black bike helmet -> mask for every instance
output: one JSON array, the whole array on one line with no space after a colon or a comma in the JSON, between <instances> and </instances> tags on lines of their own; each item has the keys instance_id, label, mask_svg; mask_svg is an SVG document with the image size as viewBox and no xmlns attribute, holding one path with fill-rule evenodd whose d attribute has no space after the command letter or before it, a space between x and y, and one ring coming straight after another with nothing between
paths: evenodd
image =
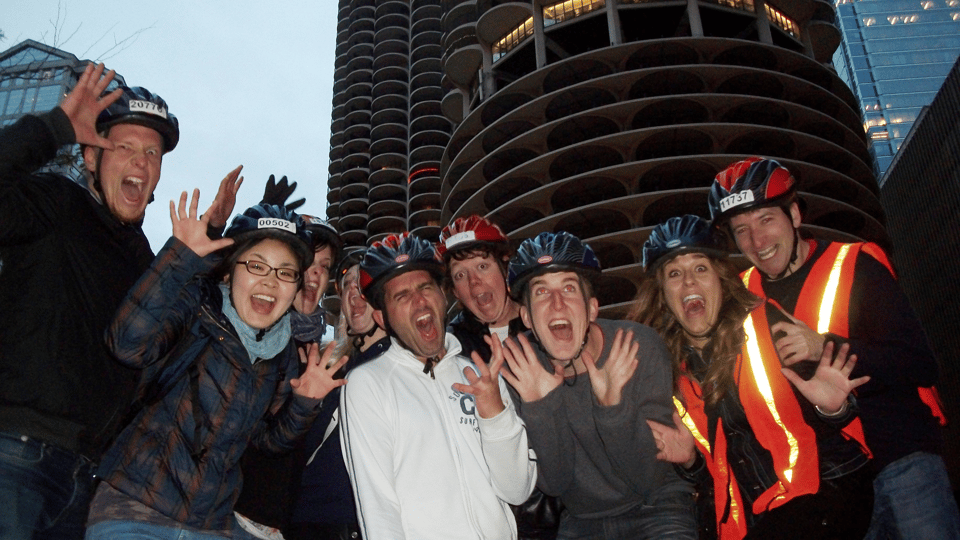
<instances>
[{"instance_id":1,"label":"black bike helmet","mask_svg":"<svg viewBox=\"0 0 960 540\"><path fill-rule=\"evenodd\" d=\"M714 236L712 228L708 222L699 216L687 214L683 216L670 218L655 227L643 246L643 265L647 272L652 275L658 268L681 253L688 252L700 253L716 257L725 257L726 253L719 247Z\"/></svg>"},{"instance_id":2,"label":"black bike helmet","mask_svg":"<svg viewBox=\"0 0 960 540\"><path fill-rule=\"evenodd\" d=\"M332 258L335 265L342 246L342 240L335 228L326 221L318 217L302 214L306 229L310 233L311 239L311 247L316 251L319 246L330 245L332 252Z\"/></svg>"},{"instance_id":3,"label":"black bike helmet","mask_svg":"<svg viewBox=\"0 0 960 540\"><path fill-rule=\"evenodd\" d=\"M533 238L525 240L511 259L508 268L508 281L510 293L514 300L519 301L523 298L523 293L526 286L533 277L547 273L570 271L577 273L594 284L601 273L601 266L592 248L570 233L562 231L557 233L544 232Z\"/></svg>"},{"instance_id":4,"label":"black bike helmet","mask_svg":"<svg viewBox=\"0 0 960 540\"><path fill-rule=\"evenodd\" d=\"M369 247L366 251L360 266L360 285L364 296L374 309L383 310L385 306L383 295L384 286L390 279L411 271L424 270L430 273L439 284L443 278L443 265L432 243L405 232L404 233L391 235Z\"/></svg>"},{"instance_id":5,"label":"black bike helmet","mask_svg":"<svg viewBox=\"0 0 960 540\"><path fill-rule=\"evenodd\" d=\"M262 238L274 238L286 242L291 248L300 261L302 271L308 268L313 260L313 253L310 248L311 240L302 217L282 206L258 204L247 209L241 214L236 215L231 223L224 233L224 237L234 239L236 244L249 240L256 240Z\"/></svg>"},{"instance_id":6,"label":"black bike helmet","mask_svg":"<svg viewBox=\"0 0 960 540\"><path fill-rule=\"evenodd\" d=\"M122 93L119 99L102 111L99 115L96 122L96 129L100 132L106 131L111 127L118 124L136 124L155 130L160 134L164 142L164 153L172 151L176 146L179 140L179 126L177 118L169 111L166 102L159 96L142 87L134 87L120 86Z\"/></svg>"},{"instance_id":7,"label":"black bike helmet","mask_svg":"<svg viewBox=\"0 0 960 540\"><path fill-rule=\"evenodd\" d=\"M796 181L789 171L775 160L753 157L733 164L717 174L709 192L708 203L713 226L719 226L735 215L754 209L769 206L780 205L790 200L796 194Z\"/></svg>"}]
</instances>

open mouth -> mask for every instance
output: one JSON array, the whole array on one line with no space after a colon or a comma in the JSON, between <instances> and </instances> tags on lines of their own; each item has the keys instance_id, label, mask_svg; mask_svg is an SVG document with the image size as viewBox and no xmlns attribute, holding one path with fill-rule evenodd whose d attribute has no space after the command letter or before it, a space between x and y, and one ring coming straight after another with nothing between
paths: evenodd
<instances>
[{"instance_id":1,"label":"open mouth","mask_svg":"<svg viewBox=\"0 0 960 540\"><path fill-rule=\"evenodd\" d=\"M482 293L473 297L478 306L484 307L492 303L493 299L493 295L490 293Z\"/></svg>"},{"instance_id":2,"label":"open mouth","mask_svg":"<svg viewBox=\"0 0 960 540\"><path fill-rule=\"evenodd\" d=\"M431 313L425 313L415 319L415 325L422 338L429 341L435 337L437 332L434 315Z\"/></svg>"},{"instance_id":3,"label":"open mouth","mask_svg":"<svg viewBox=\"0 0 960 540\"><path fill-rule=\"evenodd\" d=\"M275 297L263 294L255 294L250 297L251 306L254 312L264 315L268 315L272 312L277 301Z\"/></svg>"},{"instance_id":4,"label":"open mouth","mask_svg":"<svg viewBox=\"0 0 960 540\"><path fill-rule=\"evenodd\" d=\"M146 184L144 180L140 178L131 176L121 179L120 190L123 197L129 204L139 204L143 198L144 189Z\"/></svg>"},{"instance_id":5,"label":"open mouth","mask_svg":"<svg viewBox=\"0 0 960 540\"><path fill-rule=\"evenodd\" d=\"M569 341L573 339L573 330L572 325L569 320L563 319L558 319L550 322L548 328L551 334L558 340L565 341Z\"/></svg>"},{"instance_id":6,"label":"open mouth","mask_svg":"<svg viewBox=\"0 0 960 540\"><path fill-rule=\"evenodd\" d=\"M683 305L684 314L689 317L690 316L702 315L705 311L705 301L702 295L696 294L692 294L683 298L682 307Z\"/></svg>"},{"instance_id":7,"label":"open mouth","mask_svg":"<svg viewBox=\"0 0 960 540\"><path fill-rule=\"evenodd\" d=\"M768 260L776 254L777 250L777 246L775 245L770 247L763 250L758 251L757 254L758 258L762 261Z\"/></svg>"}]
</instances>

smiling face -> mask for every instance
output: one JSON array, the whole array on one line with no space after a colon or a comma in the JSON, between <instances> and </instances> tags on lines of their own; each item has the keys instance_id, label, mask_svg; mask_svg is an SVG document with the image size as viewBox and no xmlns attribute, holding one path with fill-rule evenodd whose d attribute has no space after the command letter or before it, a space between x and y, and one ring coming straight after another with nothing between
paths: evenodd
<instances>
[{"instance_id":1,"label":"smiling face","mask_svg":"<svg viewBox=\"0 0 960 540\"><path fill-rule=\"evenodd\" d=\"M277 322L290 307L297 292L298 284L279 280L275 271L271 271L265 276L258 276L249 272L243 264L237 264L223 280L230 285L231 300L241 319L250 326L257 329L265 329ZM238 261L259 261L273 268L283 268L300 270L296 256L286 243L275 239L264 239L240 254Z\"/></svg>"},{"instance_id":2,"label":"smiling face","mask_svg":"<svg viewBox=\"0 0 960 540\"><path fill-rule=\"evenodd\" d=\"M329 281L330 269L333 261L331 246L325 246L319 250L315 252L312 264L304 273L304 286L297 295L294 302L295 309L302 314L309 315L315 312Z\"/></svg>"},{"instance_id":3,"label":"smiling face","mask_svg":"<svg viewBox=\"0 0 960 540\"><path fill-rule=\"evenodd\" d=\"M789 208L789 215L779 207L764 207L737 215L730 219L730 229L738 247L751 263L767 276L778 276L790 267L786 275L790 275L805 262L808 245L804 242L800 242L798 255L792 264L790 263L795 241L795 229L800 227L801 217L797 203L792 203Z\"/></svg>"},{"instance_id":4,"label":"smiling face","mask_svg":"<svg viewBox=\"0 0 960 540\"><path fill-rule=\"evenodd\" d=\"M663 296L668 307L681 325L695 347L700 348L709 341L710 334L717 321L722 303L722 288L719 275L710 258L700 253L685 253L677 256L664 264L660 271Z\"/></svg>"},{"instance_id":5,"label":"smiling face","mask_svg":"<svg viewBox=\"0 0 960 540\"><path fill-rule=\"evenodd\" d=\"M380 326L386 328L387 323L398 339L416 356L424 362L427 358L444 355L444 315L446 311L446 299L439 285L429 272L422 270L416 270L404 273L389 280L384 287L384 299L385 309L374 311L374 318Z\"/></svg>"},{"instance_id":6,"label":"smiling face","mask_svg":"<svg viewBox=\"0 0 960 540\"><path fill-rule=\"evenodd\" d=\"M354 265L348 269L341 279L339 286L339 293L341 300L341 308L347 323L349 332L355 334L362 334L368 332L376 323L373 318L373 309L362 295L359 285L359 265Z\"/></svg>"},{"instance_id":7,"label":"smiling face","mask_svg":"<svg viewBox=\"0 0 960 540\"><path fill-rule=\"evenodd\" d=\"M480 255L461 260L450 259L450 275L454 295L479 321L494 327L506 326L516 313L517 305L508 297L506 283L497 261L490 255Z\"/></svg>"},{"instance_id":8,"label":"smiling face","mask_svg":"<svg viewBox=\"0 0 960 540\"><path fill-rule=\"evenodd\" d=\"M574 358L579 352L589 325L597 318L599 306L598 301L595 297L585 298L583 287L578 275L574 272L556 272L534 277L530 281L526 305L522 306L520 312L524 323L533 330L536 336L551 357L557 360L569 360Z\"/></svg>"},{"instance_id":9,"label":"smiling face","mask_svg":"<svg viewBox=\"0 0 960 540\"><path fill-rule=\"evenodd\" d=\"M117 124L110 129L107 138L116 145L114 150L103 150L89 146L84 149L85 166L99 178L104 203L113 215L124 223L134 223L142 220L147 205L159 180L164 147L162 138L157 131L143 126L132 124ZM91 189L97 190L91 185Z\"/></svg>"}]
</instances>

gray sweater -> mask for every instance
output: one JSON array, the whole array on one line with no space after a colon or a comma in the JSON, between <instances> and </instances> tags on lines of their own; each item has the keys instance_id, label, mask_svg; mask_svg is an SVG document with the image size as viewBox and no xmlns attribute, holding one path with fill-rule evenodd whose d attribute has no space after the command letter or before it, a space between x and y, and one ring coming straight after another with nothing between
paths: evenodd
<instances>
[{"instance_id":1,"label":"gray sweater","mask_svg":"<svg viewBox=\"0 0 960 540\"><path fill-rule=\"evenodd\" d=\"M692 486L677 475L672 464L656 460L657 450L651 430L645 420L650 419L672 426L672 374L667 348L653 329L633 322L598 319L597 323L603 333L604 342L598 368L606 362L617 329L632 330L639 345L639 366L623 391L623 398L617 406L601 407L593 395L589 378L584 374L566 379L565 383L537 402L518 403L518 412L526 424L530 442L538 457L538 487L546 494L559 496L571 514L579 518L594 518L620 515L641 504L651 504L656 497L668 492L692 492ZM538 350L538 358L551 373L553 368L546 356Z\"/></svg>"}]
</instances>

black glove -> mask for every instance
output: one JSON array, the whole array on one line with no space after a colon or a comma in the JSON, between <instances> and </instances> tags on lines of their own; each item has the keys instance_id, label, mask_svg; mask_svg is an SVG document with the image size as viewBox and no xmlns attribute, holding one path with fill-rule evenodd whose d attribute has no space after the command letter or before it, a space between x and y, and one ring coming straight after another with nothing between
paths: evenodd
<instances>
[{"instance_id":1,"label":"black glove","mask_svg":"<svg viewBox=\"0 0 960 540\"><path fill-rule=\"evenodd\" d=\"M305 198L301 198L287 204L286 201L296 188L297 182L288 183L287 177L283 176L278 184L276 181L275 176L271 174L265 187L263 198L260 203L281 206L285 206L287 210L294 211L305 203Z\"/></svg>"}]
</instances>

